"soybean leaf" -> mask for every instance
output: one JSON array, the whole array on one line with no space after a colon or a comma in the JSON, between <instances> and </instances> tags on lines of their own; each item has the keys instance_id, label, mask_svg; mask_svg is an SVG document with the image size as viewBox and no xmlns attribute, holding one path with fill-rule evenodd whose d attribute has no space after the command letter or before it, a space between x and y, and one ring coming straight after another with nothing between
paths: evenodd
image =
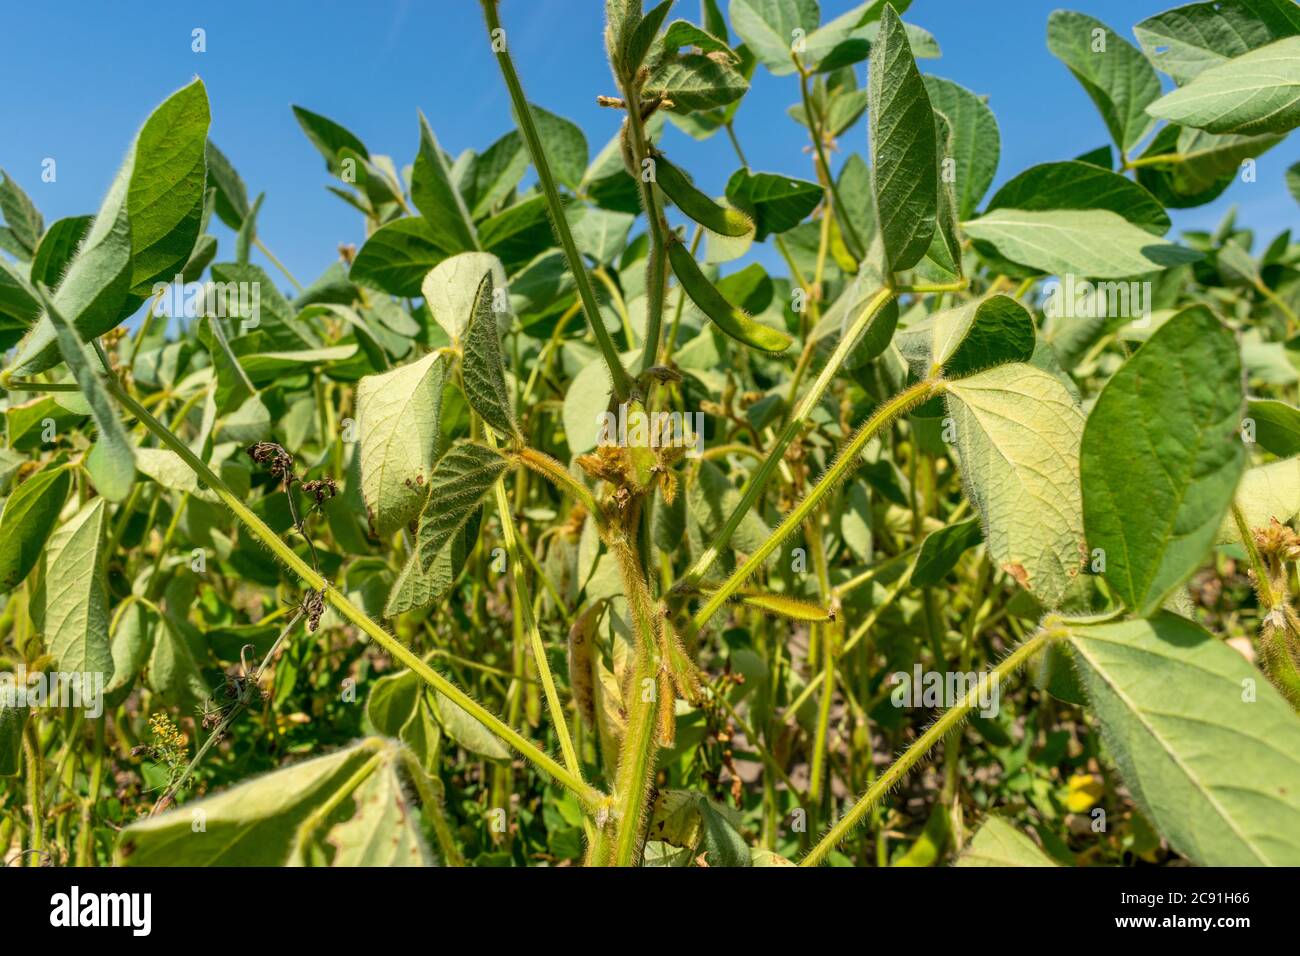
<instances>
[{"instance_id":1,"label":"soybean leaf","mask_svg":"<svg viewBox=\"0 0 1300 956\"><path fill-rule=\"evenodd\" d=\"M955 567L963 554L984 540L979 518L971 518L945 527L928 535L924 540L910 574L909 585L914 588L938 586Z\"/></svg>"},{"instance_id":2,"label":"soybean leaf","mask_svg":"<svg viewBox=\"0 0 1300 956\"><path fill-rule=\"evenodd\" d=\"M422 568L427 572L458 531L469 522L491 490L494 483L505 471L510 462L494 450L476 443L462 443L452 447L439 461L431 476L429 493L421 516L417 536L417 546Z\"/></svg>"},{"instance_id":3,"label":"soybean leaf","mask_svg":"<svg viewBox=\"0 0 1300 956\"><path fill-rule=\"evenodd\" d=\"M351 267L349 277L357 284L398 296L413 297L421 295L421 284L428 271L449 255L423 217L407 217L385 224L367 238Z\"/></svg>"},{"instance_id":4,"label":"soybean leaf","mask_svg":"<svg viewBox=\"0 0 1300 956\"><path fill-rule=\"evenodd\" d=\"M209 696L209 689L202 675L195 648L198 641L196 633L191 625L165 612L156 631L148 665L148 685L164 704L192 710L204 704Z\"/></svg>"},{"instance_id":5,"label":"soybean leaf","mask_svg":"<svg viewBox=\"0 0 1300 956\"><path fill-rule=\"evenodd\" d=\"M755 223L755 241L762 241L770 235L785 232L795 227L811 213L821 201L824 192L819 184L771 173L752 173L745 169L739 169L729 179L725 191L726 197L733 205L749 214Z\"/></svg>"},{"instance_id":6,"label":"soybean leaf","mask_svg":"<svg viewBox=\"0 0 1300 956\"><path fill-rule=\"evenodd\" d=\"M884 248L886 272L898 272L914 266L926 252L934 233L938 192L935 126L929 97L914 60L904 27L892 7L886 4L869 65L868 78L872 189Z\"/></svg>"},{"instance_id":7,"label":"soybean leaf","mask_svg":"<svg viewBox=\"0 0 1300 956\"><path fill-rule=\"evenodd\" d=\"M46 644L60 671L102 673L106 682L113 676L113 665L109 635L109 615L104 542L107 523L107 504L101 496L93 499L56 530L49 540L44 588L43 629Z\"/></svg>"},{"instance_id":8,"label":"soybean leaf","mask_svg":"<svg viewBox=\"0 0 1300 956\"><path fill-rule=\"evenodd\" d=\"M686 113L713 109L739 100L750 87L744 75L729 63L721 62L713 56L700 53L670 54L659 62L645 83L644 92L647 96L660 96L672 102L672 112Z\"/></svg>"},{"instance_id":9,"label":"soybean leaf","mask_svg":"<svg viewBox=\"0 0 1300 956\"><path fill-rule=\"evenodd\" d=\"M71 483L71 472L61 456L50 462L15 488L5 500L3 510L0 514L0 539L5 543L0 549L0 593L12 592L24 581L38 560L63 508Z\"/></svg>"},{"instance_id":10,"label":"soybean leaf","mask_svg":"<svg viewBox=\"0 0 1300 956\"><path fill-rule=\"evenodd\" d=\"M340 152L345 149L350 150L365 158L369 158L369 153L362 141L347 129L322 115L314 113L295 104L292 109L296 119L308 138L326 160L326 164L331 173L337 175L340 170Z\"/></svg>"},{"instance_id":11,"label":"soybean leaf","mask_svg":"<svg viewBox=\"0 0 1300 956\"><path fill-rule=\"evenodd\" d=\"M1163 269L1200 259L1200 253L1159 239L1113 212L1101 209L1040 211L998 208L962 225L964 230L972 238L990 243L1001 255L1014 262L1052 274L1072 273L1095 278L1122 278Z\"/></svg>"},{"instance_id":12,"label":"soybean leaf","mask_svg":"<svg viewBox=\"0 0 1300 956\"><path fill-rule=\"evenodd\" d=\"M215 189L215 201L214 210L219 219L230 229L239 230L250 210L246 186L231 162L209 139L206 145L206 154L209 185Z\"/></svg>"},{"instance_id":13,"label":"soybean leaf","mask_svg":"<svg viewBox=\"0 0 1300 956\"><path fill-rule=\"evenodd\" d=\"M157 623L157 616L141 602L132 600L116 617L110 648L114 666L112 678L105 684L105 693L112 694L130 686L146 665L151 655Z\"/></svg>"},{"instance_id":14,"label":"soybean leaf","mask_svg":"<svg viewBox=\"0 0 1300 956\"><path fill-rule=\"evenodd\" d=\"M432 866L433 856L422 834L418 810L408 797L397 772L397 760L395 751L359 785L353 795L356 811L350 820L334 825L323 838L334 850L331 866Z\"/></svg>"},{"instance_id":15,"label":"soybean leaf","mask_svg":"<svg viewBox=\"0 0 1300 956\"><path fill-rule=\"evenodd\" d=\"M30 276L32 286L42 283L52 289L57 289L80 245L91 228L94 218L90 216L75 216L56 220L39 240L31 265Z\"/></svg>"},{"instance_id":16,"label":"soybean leaf","mask_svg":"<svg viewBox=\"0 0 1300 956\"><path fill-rule=\"evenodd\" d=\"M8 235L12 236L23 254L18 257L30 261L44 231L44 221L39 211L28 195L4 169L0 167L0 216L7 227Z\"/></svg>"},{"instance_id":17,"label":"soybean leaf","mask_svg":"<svg viewBox=\"0 0 1300 956\"><path fill-rule=\"evenodd\" d=\"M973 837L970 844L953 865L959 867L1054 867L1059 865L1045 854L1033 840L1009 822L998 816L989 816Z\"/></svg>"},{"instance_id":18,"label":"soybean leaf","mask_svg":"<svg viewBox=\"0 0 1300 956\"><path fill-rule=\"evenodd\" d=\"M411 521L419 512L424 501L441 433L442 395L449 365L440 353L434 352L419 360L383 373L362 378L357 387L357 424L359 443L361 488L369 519L382 539L388 537Z\"/></svg>"},{"instance_id":19,"label":"soybean leaf","mask_svg":"<svg viewBox=\"0 0 1300 956\"><path fill-rule=\"evenodd\" d=\"M1292 709L1243 657L1188 620L1163 610L1150 619L1069 628L1078 673L1100 722L1107 747L1137 804L1177 851L1199 865L1214 866L1298 865L1300 856L1300 723Z\"/></svg>"},{"instance_id":20,"label":"soybean leaf","mask_svg":"<svg viewBox=\"0 0 1300 956\"><path fill-rule=\"evenodd\" d=\"M553 246L554 240L545 197L538 195L508 207L485 221L480 230L480 238L483 248L499 257L508 272L512 273L527 264L540 254Z\"/></svg>"},{"instance_id":21,"label":"soybean leaf","mask_svg":"<svg viewBox=\"0 0 1300 956\"><path fill-rule=\"evenodd\" d=\"M1077 160L1038 164L1015 176L1000 188L989 201L987 211L1004 208L1039 211L1060 210L1107 210L1120 216L1130 223L1156 236L1163 236L1170 229L1171 219L1155 198L1143 188L1125 177L1097 166Z\"/></svg>"},{"instance_id":22,"label":"soybean leaf","mask_svg":"<svg viewBox=\"0 0 1300 956\"><path fill-rule=\"evenodd\" d=\"M1063 384L1055 376L1029 365L1011 363L956 381L949 386L948 405L967 494L979 513L991 557L1046 607L1057 606L1079 571L1083 555L1083 520L1079 476L1079 444L1085 417Z\"/></svg>"},{"instance_id":23,"label":"soybean leaf","mask_svg":"<svg viewBox=\"0 0 1300 956\"><path fill-rule=\"evenodd\" d=\"M460 192L454 184L444 155L426 118L420 113L420 143L411 178L411 199L419 210L433 242L448 254L479 248L478 235Z\"/></svg>"},{"instance_id":24,"label":"soybean leaf","mask_svg":"<svg viewBox=\"0 0 1300 956\"><path fill-rule=\"evenodd\" d=\"M928 97L934 110L947 118L951 128L950 152L939 156L940 168L949 157L954 161L955 187L959 217L965 219L972 215L994 178L1000 155L1000 136L996 118L984 99L952 81L928 75L922 78Z\"/></svg>"},{"instance_id":25,"label":"soybean leaf","mask_svg":"<svg viewBox=\"0 0 1300 956\"><path fill-rule=\"evenodd\" d=\"M1204 70L1185 85L1156 100L1147 109L1152 116L1215 133L1253 134L1286 133L1300 124L1300 36L1290 36Z\"/></svg>"},{"instance_id":26,"label":"soybean leaf","mask_svg":"<svg viewBox=\"0 0 1300 956\"><path fill-rule=\"evenodd\" d=\"M490 253L466 252L446 259L429 272L422 282L421 291L427 306L434 319L453 342L459 342L470 324L478 288L485 274L490 273L495 288L506 289L506 274L500 260Z\"/></svg>"},{"instance_id":27,"label":"soybean leaf","mask_svg":"<svg viewBox=\"0 0 1300 956\"><path fill-rule=\"evenodd\" d=\"M169 279L184 266L197 239L204 206L205 159L204 154L208 122L207 96L201 81L195 80L159 105L144 123L54 296L55 304L84 341L110 330L134 310L157 278ZM22 345L10 369L10 374L30 375L50 368L60 359L55 332L47 317L40 320Z\"/></svg>"},{"instance_id":28,"label":"soybean leaf","mask_svg":"<svg viewBox=\"0 0 1300 956\"><path fill-rule=\"evenodd\" d=\"M1158 132L1142 155L1145 160L1160 156L1172 156L1177 159L1167 164L1138 166L1138 182L1168 207L1177 208L1201 205L1219 196L1236 177L1244 160L1257 157L1281 142L1284 136L1278 133L1254 136L1218 135L1192 128L1168 124Z\"/></svg>"},{"instance_id":29,"label":"soybean leaf","mask_svg":"<svg viewBox=\"0 0 1300 956\"><path fill-rule=\"evenodd\" d=\"M528 155L522 138L517 131L512 130L495 142L482 153L474 157L459 181L459 187L473 219L478 220L491 212L518 185L529 165Z\"/></svg>"},{"instance_id":30,"label":"soybean leaf","mask_svg":"<svg viewBox=\"0 0 1300 956\"><path fill-rule=\"evenodd\" d=\"M587 166L588 156L588 146L585 135L579 127L570 121L535 105L530 105L530 110L551 169L559 182L576 189Z\"/></svg>"},{"instance_id":31,"label":"soybean leaf","mask_svg":"<svg viewBox=\"0 0 1300 956\"><path fill-rule=\"evenodd\" d=\"M60 350L89 406L98 431L97 441L92 452L97 458L95 474L96 488L111 501L121 501L125 499L133 482L135 469L133 447L100 378L98 357L92 358L76 332L60 313L46 290L38 289L47 316L55 328Z\"/></svg>"},{"instance_id":32,"label":"soybean leaf","mask_svg":"<svg viewBox=\"0 0 1300 956\"><path fill-rule=\"evenodd\" d=\"M509 760L512 754L499 739L478 720L441 692L434 691L436 702L436 714L442 727L450 738L468 751L496 760Z\"/></svg>"},{"instance_id":33,"label":"soybean leaf","mask_svg":"<svg viewBox=\"0 0 1300 956\"><path fill-rule=\"evenodd\" d=\"M478 285L463 345L464 359L462 373L464 392L470 404L486 423L504 438L520 439L510 390L506 383L502 359L492 272L488 270L482 276Z\"/></svg>"},{"instance_id":34,"label":"soybean leaf","mask_svg":"<svg viewBox=\"0 0 1300 956\"><path fill-rule=\"evenodd\" d=\"M1249 399L1246 416L1255 426L1254 439L1267 451L1281 458L1286 458L1300 454L1300 410L1282 401L1270 399Z\"/></svg>"},{"instance_id":35,"label":"soybean leaf","mask_svg":"<svg viewBox=\"0 0 1300 956\"><path fill-rule=\"evenodd\" d=\"M798 39L810 35L817 29L820 16L817 0L731 0L729 8L731 26L755 55L774 74L779 76L793 73L795 68L792 56L792 45Z\"/></svg>"},{"instance_id":36,"label":"soybean leaf","mask_svg":"<svg viewBox=\"0 0 1300 956\"><path fill-rule=\"evenodd\" d=\"M1143 617L1158 611L1168 596L1202 563L1228 508L1244 464L1244 449L1237 432L1244 412L1241 365L1234 337L1204 305L1185 309L1159 327L1106 384L1089 416L1082 447L1084 510L1089 546L1104 552L1106 580L1129 609Z\"/></svg>"},{"instance_id":37,"label":"soybean leaf","mask_svg":"<svg viewBox=\"0 0 1300 956\"><path fill-rule=\"evenodd\" d=\"M1300 203L1300 161L1288 168L1286 175L1287 188L1297 203Z\"/></svg>"},{"instance_id":38,"label":"soybean leaf","mask_svg":"<svg viewBox=\"0 0 1300 956\"><path fill-rule=\"evenodd\" d=\"M115 855L116 864L126 866L277 866L285 864L293 850L298 829L308 816L332 797L375 755L377 740L371 738L324 756L312 758L242 783L223 792L132 824L121 833ZM196 831L192 825L196 811L201 811L205 826Z\"/></svg>"},{"instance_id":39,"label":"soybean leaf","mask_svg":"<svg viewBox=\"0 0 1300 956\"><path fill-rule=\"evenodd\" d=\"M943 369L948 377L959 378L999 365L1017 362L1029 362L1034 353L1035 333L1032 317L1027 309L1014 297L996 294L960 307L934 315L932 362Z\"/></svg>"},{"instance_id":40,"label":"soybean leaf","mask_svg":"<svg viewBox=\"0 0 1300 956\"><path fill-rule=\"evenodd\" d=\"M1150 62L1182 85L1209 67L1215 66L1287 36L1300 34L1300 12L1291 0L1217 0L1190 4L1159 13L1140 22L1133 29Z\"/></svg>"},{"instance_id":41,"label":"soybean leaf","mask_svg":"<svg viewBox=\"0 0 1300 956\"><path fill-rule=\"evenodd\" d=\"M1246 469L1235 491L1234 501L1249 529L1268 528L1272 519L1285 523L1290 522L1300 511L1300 458L1290 458ZM1241 543L1241 536L1234 517L1229 514L1224 517L1215 539L1215 543Z\"/></svg>"},{"instance_id":42,"label":"soybean leaf","mask_svg":"<svg viewBox=\"0 0 1300 956\"><path fill-rule=\"evenodd\" d=\"M1117 146L1125 154L1144 138L1154 124L1146 109L1161 93L1160 82L1150 63L1140 51L1100 21L1081 13L1057 9L1048 17L1047 46L1073 73L1095 104Z\"/></svg>"},{"instance_id":43,"label":"soybean leaf","mask_svg":"<svg viewBox=\"0 0 1300 956\"><path fill-rule=\"evenodd\" d=\"M624 33L625 41L618 54L616 65L618 73L625 78L634 76L644 61L647 54L658 37L659 31L673 4L673 0L663 0L658 5L653 6L633 28ZM678 43L673 49L684 44Z\"/></svg>"}]
</instances>

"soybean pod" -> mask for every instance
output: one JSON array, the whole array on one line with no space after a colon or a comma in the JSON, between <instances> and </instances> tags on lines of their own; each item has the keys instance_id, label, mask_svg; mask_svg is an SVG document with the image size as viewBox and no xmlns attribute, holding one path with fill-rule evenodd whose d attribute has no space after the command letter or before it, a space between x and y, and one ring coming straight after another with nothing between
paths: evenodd
<instances>
[{"instance_id":1,"label":"soybean pod","mask_svg":"<svg viewBox=\"0 0 1300 956\"><path fill-rule=\"evenodd\" d=\"M737 209L722 206L694 186L682 172L661 155L655 158L655 180L661 189L685 215L714 233L730 237L744 236L754 230L754 223L745 213Z\"/></svg>"},{"instance_id":2,"label":"soybean pod","mask_svg":"<svg viewBox=\"0 0 1300 956\"><path fill-rule=\"evenodd\" d=\"M789 335L755 321L741 309L731 304L704 275L686 247L678 241L670 241L668 255L672 271L689 297L721 331L745 345L764 352L775 354L783 352L790 346L792 339Z\"/></svg>"}]
</instances>

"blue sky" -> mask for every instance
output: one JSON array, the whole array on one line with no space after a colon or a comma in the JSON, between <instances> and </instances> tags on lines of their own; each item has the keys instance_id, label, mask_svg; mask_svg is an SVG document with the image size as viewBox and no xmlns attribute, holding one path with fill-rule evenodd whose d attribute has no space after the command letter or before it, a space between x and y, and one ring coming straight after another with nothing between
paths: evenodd
<instances>
[{"instance_id":1,"label":"blue sky","mask_svg":"<svg viewBox=\"0 0 1300 956\"><path fill-rule=\"evenodd\" d=\"M95 210L136 128L153 106L196 74L205 80L213 108L212 137L243 175L251 194L268 193L259 222L262 238L304 282L335 260L337 244L363 240L360 217L323 188L329 180L321 159L300 131L288 107L295 102L333 118L360 136L372 152L391 154L400 166L412 161L418 141L416 111L423 108L445 149L484 148L509 128L508 100L474 0L367 0L363 3L231 0L220 4L77 1L63 4L7 3L0 49L8 92L0 101L0 162L30 193L49 220ZM1002 157L995 186L1033 163L1071 157L1108 141L1102 121L1075 79L1045 48L1045 28L1053 0L916 0L905 17L935 33L944 55L921 66L989 96L1002 133ZM596 94L615 92L602 55L602 0L501 0L502 17L530 100L583 126L592 156L617 129L618 115L595 105ZM760 69L735 125L754 168L812 178L806 135L784 112L799 97L794 77L772 77ZM1232 203L1263 240L1297 222L1296 206L1284 188L1283 170L1300 155L1295 136L1260 159L1256 184L1237 182L1213 205L1175 214L1175 229L1211 227ZM724 135L697 144L670 126L664 143L706 189L718 195L737 163ZM1134 22L1177 3L1172 0L1075 0L1071 7L1098 17L1131 39ZM841 139L841 150L866 150L865 123L860 122ZM824 21L856 5L857 0L821 0ZM49 156L59 163L56 183L40 182L40 163ZM699 0L678 0L675 15L698 20ZM191 30L206 30L207 53L191 52ZM232 252L229 236L220 233L223 257Z\"/></svg>"}]
</instances>

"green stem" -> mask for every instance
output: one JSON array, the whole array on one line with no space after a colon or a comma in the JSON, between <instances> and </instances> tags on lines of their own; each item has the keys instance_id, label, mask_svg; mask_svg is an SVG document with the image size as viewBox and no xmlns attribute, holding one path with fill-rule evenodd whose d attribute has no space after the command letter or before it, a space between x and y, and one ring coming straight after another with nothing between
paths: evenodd
<instances>
[{"instance_id":1,"label":"green stem","mask_svg":"<svg viewBox=\"0 0 1300 956\"><path fill-rule=\"evenodd\" d=\"M254 245L288 280L300 294L304 290L304 287L263 242L260 237L254 237Z\"/></svg>"},{"instance_id":2,"label":"green stem","mask_svg":"<svg viewBox=\"0 0 1300 956\"><path fill-rule=\"evenodd\" d=\"M870 440L896 418L943 391L945 384L940 378L914 384L880 406L845 447L835 461L804 498L785 518L782 522L710 598L693 618L688 638L694 636L750 576L755 572L792 532L808 518L837 483L858 467L862 451Z\"/></svg>"},{"instance_id":3,"label":"green stem","mask_svg":"<svg viewBox=\"0 0 1300 956\"><path fill-rule=\"evenodd\" d=\"M590 279L569 227L558 190L506 42L494 42L501 28L496 0L481 0L489 35L493 37L497 60L511 99L516 120L527 147L547 204L553 227L562 247L575 282L585 315L611 373L614 397L620 402L627 401L632 391L632 382L604 325Z\"/></svg>"},{"instance_id":4,"label":"green stem","mask_svg":"<svg viewBox=\"0 0 1300 956\"><path fill-rule=\"evenodd\" d=\"M115 399L183 460L261 542L309 588L322 592L326 601L404 666L469 713L541 770L572 791L589 808L594 810L602 801L603 795L568 770L429 666L408 648L369 617L304 561L259 518L185 443L166 428L114 380L106 384Z\"/></svg>"},{"instance_id":5,"label":"green stem","mask_svg":"<svg viewBox=\"0 0 1300 956\"><path fill-rule=\"evenodd\" d=\"M718 558L743 520L749 514L784 457L785 451L802 429L806 420L817 405L864 330L895 294L890 288L881 290L869 301L851 327L844 333L831 356L791 416L765 459L746 486L739 502L708 546L679 582L684 589L696 586Z\"/></svg>"},{"instance_id":6,"label":"green stem","mask_svg":"<svg viewBox=\"0 0 1300 956\"><path fill-rule=\"evenodd\" d=\"M817 866L855 828L881 798L936 744L958 725L979 703L981 692L987 692L982 680L967 691L961 701L946 711L879 777L853 806L800 862L799 866ZM995 688L1018 670L1021 665L1057 636L1055 631L1044 628L1020 645L995 668L985 680L993 680Z\"/></svg>"}]
</instances>

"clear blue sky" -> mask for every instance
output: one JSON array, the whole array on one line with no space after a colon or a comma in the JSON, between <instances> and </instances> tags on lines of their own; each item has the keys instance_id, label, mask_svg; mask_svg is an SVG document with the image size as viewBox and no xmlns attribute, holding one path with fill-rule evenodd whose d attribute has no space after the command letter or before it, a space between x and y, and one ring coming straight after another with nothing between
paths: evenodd
<instances>
[{"instance_id":1,"label":"clear blue sky","mask_svg":"<svg viewBox=\"0 0 1300 956\"><path fill-rule=\"evenodd\" d=\"M297 102L349 126L375 152L392 155L400 167L413 159L418 139L416 109L424 110L446 150L483 149L509 127L508 103L475 0L364 0L358 3L275 0L196 3L77 0L55 4L9 0L1 6L0 59L8 83L0 104L0 162L34 197L47 219L94 212L135 129L154 105L197 73L206 82L213 109L212 137L241 172L252 194L267 191L259 231L266 242L304 282L335 260L337 243L362 241L361 218L322 187L329 181L321 159L299 130L288 107ZM1045 28L1053 0L916 0L905 17L935 33L944 55L921 66L988 96L1001 126L1002 156L995 186L1033 163L1070 157L1108 141L1103 124L1077 82L1045 48ZM530 100L579 123L587 133L592 156L617 129L618 115L595 105L596 94L615 92L602 56L602 0L502 0L502 15ZM754 168L812 177L804 132L784 112L799 97L793 77L774 78L760 69L736 122L739 136ZM1257 184L1236 183L1213 205L1175 215L1175 230L1211 226L1233 202L1263 240L1300 219L1283 183L1283 171L1300 153L1294 137L1261 158ZM723 135L699 144L670 127L665 140L705 188L718 195L737 164ZM1075 0L1071 7L1100 18L1131 40L1131 25L1177 0ZM841 139L841 149L863 151L867 141L861 121ZM854 6L857 0L822 0L823 21ZM40 182L40 162L48 156L58 159L58 182ZM698 20L699 0L678 0L675 15ZM206 29L207 53L191 52L191 29ZM223 257L232 253L229 237L220 233Z\"/></svg>"}]
</instances>

